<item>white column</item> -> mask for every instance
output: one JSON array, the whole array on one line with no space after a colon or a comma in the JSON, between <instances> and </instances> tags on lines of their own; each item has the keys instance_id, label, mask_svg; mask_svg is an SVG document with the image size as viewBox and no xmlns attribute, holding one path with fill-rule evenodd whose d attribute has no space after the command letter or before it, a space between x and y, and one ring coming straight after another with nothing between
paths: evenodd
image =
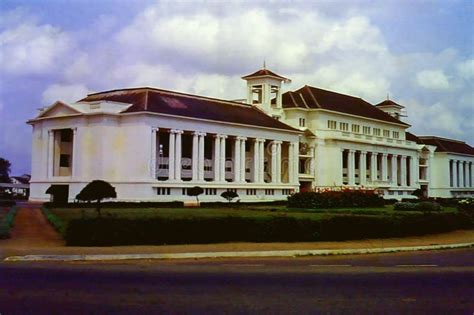
<instances>
[{"instance_id":1,"label":"white column","mask_svg":"<svg viewBox=\"0 0 474 315\"><path fill-rule=\"evenodd\" d=\"M451 187L455 187L459 186L457 184L457 173L458 175L457 168L457 162L456 160L452 160L452 170L453 182L453 186Z\"/></svg>"},{"instance_id":2,"label":"white column","mask_svg":"<svg viewBox=\"0 0 474 315\"><path fill-rule=\"evenodd\" d=\"M347 154L348 159L347 164L348 184L348 185L353 186L355 185L355 150L348 150L348 156Z\"/></svg>"},{"instance_id":3,"label":"white column","mask_svg":"<svg viewBox=\"0 0 474 315\"><path fill-rule=\"evenodd\" d=\"M253 182L259 182L259 169L260 163L259 144L260 139L254 139L253 146Z\"/></svg>"},{"instance_id":4,"label":"white column","mask_svg":"<svg viewBox=\"0 0 474 315\"><path fill-rule=\"evenodd\" d=\"M472 189L473 185L473 181L472 162L469 162L469 187L471 187Z\"/></svg>"},{"instance_id":5,"label":"white column","mask_svg":"<svg viewBox=\"0 0 474 315\"><path fill-rule=\"evenodd\" d=\"M359 161L359 177L360 185L362 186L366 185L366 158L367 152L363 151L360 152Z\"/></svg>"},{"instance_id":6,"label":"white column","mask_svg":"<svg viewBox=\"0 0 474 315\"><path fill-rule=\"evenodd\" d=\"M47 177L52 179L53 175L54 163L54 130L48 130L48 136L47 151L48 155L47 164Z\"/></svg>"},{"instance_id":7,"label":"white column","mask_svg":"<svg viewBox=\"0 0 474 315\"><path fill-rule=\"evenodd\" d=\"M389 156L385 153L383 153L382 156L382 162L381 169L382 181L387 182L388 180L388 162L387 157Z\"/></svg>"},{"instance_id":8,"label":"white column","mask_svg":"<svg viewBox=\"0 0 474 315\"><path fill-rule=\"evenodd\" d=\"M169 137L169 149L168 166L168 170L169 174L168 179L170 180L174 180L175 178L175 135L174 130L170 130Z\"/></svg>"},{"instance_id":9,"label":"white column","mask_svg":"<svg viewBox=\"0 0 474 315\"><path fill-rule=\"evenodd\" d=\"M310 146L311 159L310 162L310 175L315 176L315 167L316 159L315 148L314 146Z\"/></svg>"},{"instance_id":10,"label":"white column","mask_svg":"<svg viewBox=\"0 0 474 315\"><path fill-rule=\"evenodd\" d=\"M213 158L214 159L213 164L214 178L213 176L214 181L220 181L220 148L221 136L219 135L215 135L214 138Z\"/></svg>"},{"instance_id":11,"label":"white column","mask_svg":"<svg viewBox=\"0 0 474 315\"><path fill-rule=\"evenodd\" d=\"M226 158L225 154L226 150L226 140L227 136L223 135L221 135L220 138L220 180L221 182L225 182L226 181L225 177L226 171L226 166L225 168L226 162Z\"/></svg>"},{"instance_id":12,"label":"white column","mask_svg":"<svg viewBox=\"0 0 474 315\"><path fill-rule=\"evenodd\" d=\"M175 149L175 180L181 181L182 159L182 135L183 131L181 130L175 130L175 138L176 136L175 142L176 140Z\"/></svg>"},{"instance_id":13,"label":"white column","mask_svg":"<svg viewBox=\"0 0 474 315\"><path fill-rule=\"evenodd\" d=\"M240 182L240 170L241 164L240 160L241 156L240 150L241 152L240 138L238 137L236 137L234 141L234 155L233 168L234 182Z\"/></svg>"},{"instance_id":14,"label":"white column","mask_svg":"<svg viewBox=\"0 0 474 315\"><path fill-rule=\"evenodd\" d=\"M459 187L464 187L464 161L458 161L459 165Z\"/></svg>"},{"instance_id":15,"label":"white column","mask_svg":"<svg viewBox=\"0 0 474 315\"><path fill-rule=\"evenodd\" d=\"M279 141L277 143L277 169L277 182L280 183L281 181L281 172L282 154L282 143L283 142Z\"/></svg>"},{"instance_id":16,"label":"white column","mask_svg":"<svg viewBox=\"0 0 474 315\"><path fill-rule=\"evenodd\" d=\"M192 153L192 181L197 181L198 179L198 170L199 150L199 132L194 132L193 136Z\"/></svg>"},{"instance_id":17,"label":"white column","mask_svg":"<svg viewBox=\"0 0 474 315\"><path fill-rule=\"evenodd\" d=\"M277 181L277 145L276 141L272 141L271 146L271 181L272 183L276 183Z\"/></svg>"},{"instance_id":18,"label":"white column","mask_svg":"<svg viewBox=\"0 0 474 315\"><path fill-rule=\"evenodd\" d=\"M248 139L244 137L240 137L240 146L241 144L240 153L240 180L241 182L245 182L246 180L246 139Z\"/></svg>"},{"instance_id":19,"label":"white column","mask_svg":"<svg viewBox=\"0 0 474 315\"><path fill-rule=\"evenodd\" d=\"M150 166L150 174L153 179L157 178L156 170L157 160L157 150L156 146L157 138L157 133L159 130L158 128L152 127L151 138L151 147Z\"/></svg>"},{"instance_id":20,"label":"white column","mask_svg":"<svg viewBox=\"0 0 474 315\"><path fill-rule=\"evenodd\" d=\"M373 152L371 154L370 173L370 178L372 183L374 184L377 180L377 154L379 153Z\"/></svg>"},{"instance_id":21,"label":"white column","mask_svg":"<svg viewBox=\"0 0 474 315\"><path fill-rule=\"evenodd\" d=\"M415 185L419 178L417 176L416 168L418 168L414 166L417 166L415 162L415 158L412 156L410 156L410 179L409 186L411 187L415 186Z\"/></svg>"},{"instance_id":22,"label":"white column","mask_svg":"<svg viewBox=\"0 0 474 315\"><path fill-rule=\"evenodd\" d=\"M407 186L407 181L406 174L407 176L406 161L406 156L401 156L400 163L401 168L400 166L401 171L400 174L401 182L401 186Z\"/></svg>"},{"instance_id":23,"label":"white column","mask_svg":"<svg viewBox=\"0 0 474 315\"><path fill-rule=\"evenodd\" d=\"M73 144L71 160L72 162L72 177L75 178L77 177L78 173L78 164L80 159L77 157L78 153L78 149L77 151L78 146L77 142L78 136L78 128L76 127L72 129L73 131L73 139L72 137Z\"/></svg>"},{"instance_id":24,"label":"white column","mask_svg":"<svg viewBox=\"0 0 474 315\"><path fill-rule=\"evenodd\" d=\"M205 151L204 142L206 134L207 133L199 133L199 149L198 168L198 180L200 181L204 181L204 155Z\"/></svg>"},{"instance_id":25,"label":"white column","mask_svg":"<svg viewBox=\"0 0 474 315\"><path fill-rule=\"evenodd\" d=\"M264 183L265 179L265 168L264 170L265 162L265 139L259 139L259 164L260 162L259 169L259 183Z\"/></svg>"},{"instance_id":26,"label":"white column","mask_svg":"<svg viewBox=\"0 0 474 315\"><path fill-rule=\"evenodd\" d=\"M392 155L391 160L391 167L392 165L391 172L391 176L392 186L398 186L398 162L397 155Z\"/></svg>"},{"instance_id":27,"label":"white column","mask_svg":"<svg viewBox=\"0 0 474 315\"><path fill-rule=\"evenodd\" d=\"M295 182L294 177L294 172L295 174L294 167L294 152L295 144L292 142L289 143L288 152L288 183L290 183L290 184Z\"/></svg>"}]
</instances>

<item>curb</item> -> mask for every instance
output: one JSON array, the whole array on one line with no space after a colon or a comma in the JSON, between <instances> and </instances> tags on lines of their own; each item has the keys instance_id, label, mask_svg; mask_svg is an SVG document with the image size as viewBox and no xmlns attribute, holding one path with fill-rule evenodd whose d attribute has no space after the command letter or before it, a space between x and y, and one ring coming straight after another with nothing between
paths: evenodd
<instances>
[{"instance_id":1,"label":"curb","mask_svg":"<svg viewBox=\"0 0 474 315\"><path fill-rule=\"evenodd\" d=\"M474 247L474 242L469 243L464 243L440 245L416 246L379 248L355 249L338 249L316 250L290 250L268 251L250 251L228 252L206 252L184 253L141 254L109 254L87 255L37 255L11 256L4 259L7 262L36 261L62 261L66 262L75 261L111 261L153 259L188 259L211 258L253 257L287 257L310 256L344 255L359 254L392 253L399 252L420 251L450 249L465 248Z\"/></svg>"}]
</instances>

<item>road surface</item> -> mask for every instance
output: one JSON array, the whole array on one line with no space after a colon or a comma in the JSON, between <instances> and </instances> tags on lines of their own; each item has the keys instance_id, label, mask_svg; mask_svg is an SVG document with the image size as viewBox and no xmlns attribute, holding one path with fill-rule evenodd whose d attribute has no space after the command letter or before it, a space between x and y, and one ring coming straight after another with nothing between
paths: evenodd
<instances>
[{"instance_id":1,"label":"road surface","mask_svg":"<svg viewBox=\"0 0 474 315\"><path fill-rule=\"evenodd\" d=\"M0 314L7 314L248 314L317 314L321 313L344 314L474 314L474 249L445 251L354 256L322 257L312 257L289 259L231 259L172 261L145 261L90 263L70 263L66 264L50 263L35 264L27 263L0 263Z\"/></svg>"}]
</instances>

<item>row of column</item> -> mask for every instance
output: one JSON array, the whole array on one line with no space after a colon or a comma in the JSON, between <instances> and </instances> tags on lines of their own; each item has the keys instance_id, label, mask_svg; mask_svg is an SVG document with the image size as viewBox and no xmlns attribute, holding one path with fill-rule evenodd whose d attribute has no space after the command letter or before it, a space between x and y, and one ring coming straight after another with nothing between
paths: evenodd
<instances>
[{"instance_id":1,"label":"row of column","mask_svg":"<svg viewBox=\"0 0 474 315\"><path fill-rule=\"evenodd\" d=\"M472 162L456 160L450 160L450 186L455 187L464 188L473 187Z\"/></svg>"},{"instance_id":2,"label":"row of column","mask_svg":"<svg viewBox=\"0 0 474 315\"><path fill-rule=\"evenodd\" d=\"M378 180L378 156L381 156L380 164L380 181L384 182L388 182L389 178L389 171L388 162L389 154L385 153L381 153L351 150L347 150L347 167L348 185L352 186L356 184L355 179L356 168L355 161L356 152L359 152L359 163L358 167L359 171L359 184L364 186L367 182L367 154L370 154L370 164L369 173L370 181L373 183ZM392 154L390 156L390 184L396 186L400 183L401 186L414 186L417 172L416 173L417 168L414 162L415 158L408 156L400 155L400 163L398 161L398 155ZM409 183L407 176L407 160L408 158L409 170ZM400 170L398 170L399 164L400 164ZM398 177L400 174L400 180Z\"/></svg>"},{"instance_id":3,"label":"row of column","mask_svg":"<svg viewBox=\"0 0 474 315\"><path fill-rule=\"evenodd\" d=\"M181 181L182 138L183 130L169 130L168 179L172 181ZM233 149L233 181L239 183L244 183L246 180L246 144L247 138L239 136L234 138ZM193 132L192 159L192 181L204 181L204 140L207 133L201 132ZM214 181L221 182L226 181L226 143L227 135L216 134L214 138L213 163L214 177ZM253 176L252 181L256 183L265 183L265 139L257 138L253 140ZM281 183L282 173L281 165L282 163L282 141L270 141L271 161L271 183ZM288 160L289 158L288 169L289 183L296 183L298 180L297 158L298 150L298 144L293 142L289 144ZM152 128L151 147L151 166L150 171L153 178L156 176L156 148L158 128Z\"/></svg>"},{"instance_id":4,"label":"row of column","mask_svg":"<svg viewBox=\"0 0 474 315\"><path fill-rule=\"evenodd\" d=\"M59 170L59 161L61 152L59 152L59 147L57 148L55 147L60 145L60 133L61 129L56 130L52 129L47 131L48 136L47 140L47 144L45 153L46 167L46 174L47 178L51 178L60 175L54 173L55 165ZM77 171L79 166L78 163L79 159L77 157L79 153L77 149L78 147L78 128L71 128L73 134L72 137L72 148L70 153L71 155L70 171L71 173L70 175L74 178L78 176L78 172ZM57 157L56 155L57 150Z\"/></svg>"}]
</instances>

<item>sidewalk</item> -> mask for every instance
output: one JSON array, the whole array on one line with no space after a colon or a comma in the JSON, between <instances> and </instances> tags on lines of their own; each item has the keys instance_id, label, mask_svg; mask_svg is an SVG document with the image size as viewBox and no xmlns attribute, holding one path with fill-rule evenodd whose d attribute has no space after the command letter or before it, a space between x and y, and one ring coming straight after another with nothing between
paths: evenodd
<instances>
[{"instance_id":1,"label":"sidewalk","mask_svg":"<svg viewBox=\"0 0 474 315\"><path fill-rule=\"evenodd\" d=\"M441 234L402 238L357 240L338 242L286 243L234 243L212 244L176 245L148 246L86 247L67 247L55 231L51 227L37 208L20 208L12 232L12 238L8 240L0 240L0 260L12 256L35 255L105 255L168 254L201 253L223 253L248 252L298 251L337 250L347 254L352 250L356 253L374 249L407 247L474 243L474 230L464 230Z\"/></svg>"}]
</instances>

